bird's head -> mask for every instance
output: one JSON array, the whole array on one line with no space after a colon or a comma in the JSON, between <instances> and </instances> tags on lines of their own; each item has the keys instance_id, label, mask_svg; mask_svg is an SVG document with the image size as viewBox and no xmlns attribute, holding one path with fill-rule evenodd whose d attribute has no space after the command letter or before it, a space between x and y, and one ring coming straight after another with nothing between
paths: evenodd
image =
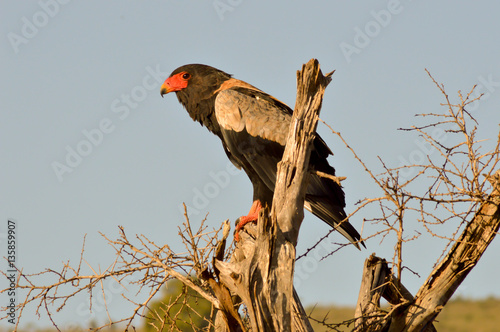
<instances>
[{"instance_id":1,"label":"bird's head","mask_svg":"<svg viewBox=\"0 0 500 332\"><path fill-rule=\"evenodd\" d=\"M180 67L174 70L168 78L164 82L161 87L161 97L171 92L176 92L179 98L179 93L189 95L197 95L201 98L204 98L207 93L213 93L223 82L231 77L231 75L210 66L199 64L188 64Z\"/></svg>"},{"instance_id":2,"label":"bird's head","mask_svg":"<svg viewBox=\"0 0 500 332\"><path fill-rule=\"evenodd\" d=\"M192 74L186 71L184 71L177 73L174 71L171 76L167 78L161 87L161 95L162 97L166 94L183 90L188 87L188 81L192 78Z\"/></svg>"}]
</instances>

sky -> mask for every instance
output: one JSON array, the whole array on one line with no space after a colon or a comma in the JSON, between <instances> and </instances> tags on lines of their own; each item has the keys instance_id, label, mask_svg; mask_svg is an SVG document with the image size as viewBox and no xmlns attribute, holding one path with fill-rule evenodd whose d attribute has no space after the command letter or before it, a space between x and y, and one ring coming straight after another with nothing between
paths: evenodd
<instances>
[{"instance_id":1,"label":"sky","mask_svg":"<svg viewBox=\"0 0 500 332\"><path fill-rule=\"evenodd\" d=\"M263 1L236 0L182 1L94 1L44 0L36 1L3 1L0 12L0 153L0 241L2 257L7 255L8 220L15 220L17 262L25 272L34 273L49 268L59 270L65 261L77 262L86 234L86 260L93 268L106 268L113 260L113 251L98 232L116 239L121 224L129 234L141 234L182 251L177 229L183 222L182 202L187 204L192 225L199 225L208 213L207 224L216 229L226 218L232 221L248 212L252 197L252 186L244 173L234 171L216 137L191 120L173 94L160 98L160 85L176 67L190 63L209 64L246 81L294 107L297 70L312 57L318 59L324 72L336 71L325 95L321 118L340 132L370 168L381 170L378 156L394 168L427 151L415 134L397 130L415 124L417 113L446 111L440 104L445 100L426 73L427 68L438 82L443 83L451 100L457 102L457 91L469 92L473 86L485 96L472 110L480 125L479 138L495 139L498 134L500 95L500 41L498 37L500 4L492 1L467 2L463 1ZM304 305L325 304L355 305L364 261L372 252L391 261L395 242L390 238L368 240L366 250L358 251L352 245L321 261L317 259L327 253L328 244L319 248L310 257L297 262L296 287ZM359 199L381 194L341 141L322 124L317 130L335 153L331 160L339 175L348 177L343 183L349 212ZM422 285L445 246L443 241L426 235L404 247L405 264L418 276L405 269L402 281L413 294ZM499 242L497 238L454 296L471 297L500 296ZM54 317L61 325L73 321L87 327L91 320L105 322L106 314L96 306L92 314L82 309L89 300L81 296ZM298 254L302 253L328 231L328 226L307 213L299 239ZM111 302L116 317L130 308L118 295L124 290L114 287ZM46 316L35 318L33 308L29 308L23 321L42 326L50 324ZM374 217L368 213L350 220L360 230L364 218ZM362 232L375 233L380 226L366 223ZM407 220L408 237L417 227L416 220ZM339 234L331 234L327 243L344 241ZM2 295L2 307L10 299ZM0 281L1 288L7 288L6 280Z\"/></svg>"}]
</instances>

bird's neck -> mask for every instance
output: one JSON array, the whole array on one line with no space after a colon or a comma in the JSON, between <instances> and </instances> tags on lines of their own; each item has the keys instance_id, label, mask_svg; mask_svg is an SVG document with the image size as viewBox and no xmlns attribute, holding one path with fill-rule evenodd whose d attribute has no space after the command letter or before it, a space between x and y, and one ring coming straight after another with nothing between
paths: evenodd
<instances>
[{"instance_id":1,"label":"bird's neck","mask_svg":"<svg viewBox=\"0 0 500 332\"><path fill-rule=\"evenodd\" d=\"M220 127L216 119L215 114L215 100L216 96L214 95L208 98L204 99L194 100L190 98L185 99L179 96L179 100L186 109L191 118L207 128L211 132L216 135L220 137L221 135Z\"/></svg>"}]
</instances>

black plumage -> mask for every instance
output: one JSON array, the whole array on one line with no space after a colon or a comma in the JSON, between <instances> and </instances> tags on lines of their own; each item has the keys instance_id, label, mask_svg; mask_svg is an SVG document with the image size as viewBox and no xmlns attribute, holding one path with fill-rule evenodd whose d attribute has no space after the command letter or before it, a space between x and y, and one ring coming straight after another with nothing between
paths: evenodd
<instances>
[{"instance_id":1,"label":"black plumage","mask_svg":"<svg viewBox=\"0 0 500 332\"><path fill-rule=\"evenodd\" d=\"M246 220L252 220L256 218L255 209L265 205L271 206L276 177L277 165L282 158L293 111L285 104L268 94L243 81L232 78L229 74L209 66L197 64L181 66L173 71L162 86L161 95L175 91L179 101L186 109L193 120L197 121L220 138L226 154L235 166L245 171L253 185L253 196L254 204L250 213ZM306 193L305 208L336 229L359 248L360 236L353 226L346 220L344 192L338 183L328 178L312 175ZM335 176L335 171L326 158L333 153L319 135L314 140L310 160L310 168Z\"/></svg>"}]
</instances>

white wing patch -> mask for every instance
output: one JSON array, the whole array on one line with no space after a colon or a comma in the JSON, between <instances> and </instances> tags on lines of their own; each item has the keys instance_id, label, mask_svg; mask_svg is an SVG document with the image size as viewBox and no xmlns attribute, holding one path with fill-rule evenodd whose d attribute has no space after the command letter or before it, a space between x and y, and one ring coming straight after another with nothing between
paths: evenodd
<instances>
[{"instance_id":1,"label":"white wing patch","mask_svg":"<svg viewBox=\"0 0 500 332\"><path fill-rule=\"evenodd\" d=\"M242 114L239 108L238 103L238 99L234 97L230 91L226 90L220 92L216 98L215 103L215 114L218 122L224 129L229 130L233 130L237 132L241 132L245 128L245 124L242 118Z\"/></svg>"},{"instance_id":2,"label":"white wing patch","mask_svg":"<svg viewBox=\"0 0 500 332\"><path fill-rule=\"evenodd\" d=\"M234 90L228 89L219 92L215 102L215 114L218 122L223 129L241 132L244 128L252 137L259 137L277 142L284 146L285 143L291 116L278 110L271 104L259 97L253 97L246 95Z\"/></svg>"}]
</instances>

